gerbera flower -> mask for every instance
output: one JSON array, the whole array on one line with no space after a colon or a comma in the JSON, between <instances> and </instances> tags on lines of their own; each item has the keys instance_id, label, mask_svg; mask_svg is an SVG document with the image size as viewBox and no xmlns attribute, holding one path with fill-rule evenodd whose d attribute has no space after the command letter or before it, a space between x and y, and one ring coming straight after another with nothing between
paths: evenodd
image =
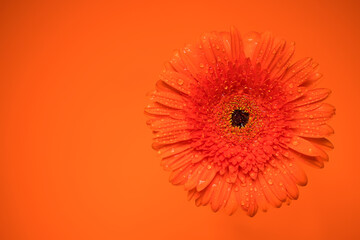
<instances>
[{"instance_id":1,"label":"gerbera flower","mask_svg":"<svg viewBox=\"0 0 360 240\"><path fill-rule=\"evenodd\" d=\"M275 37L270 33L248 33L243 41L238 31L232 28L230 32L215 32L203 34L198 42L175 52L171 60L167 62L154 91L151 95L151 102L145 110L149 117L148 124L155 134L153 146L162 157L162 167L171 171L170 182L176 185L183 185L188 192L189 199L194 199L197 206L209 204L214 212L224 208L230 215L240 208L252 217L259 209L266 211L269 205L277 207L299 197L297 185L304 186L307 182L307 177L298 162L305 162L321 168L328 159L326 151L334 147L326 137L333 133L333 129L326 123L335 112L334 106L321 102L331 93L326 89L313 87L322 75L316 71L318 66L310 57L293 62L294 44Z\"/></svg>"}]
</instances>

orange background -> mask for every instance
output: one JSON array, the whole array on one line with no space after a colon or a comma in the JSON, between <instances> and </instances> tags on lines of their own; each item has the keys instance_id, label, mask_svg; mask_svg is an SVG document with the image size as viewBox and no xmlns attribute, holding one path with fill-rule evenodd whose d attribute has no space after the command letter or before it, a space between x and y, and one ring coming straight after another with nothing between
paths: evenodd
<instances>
[{"instance_id":1,"label":"orange background","mask_svg":"<svg viewBox=\"0 0 360 240\"><path fill-rule=\"evenodd\" d=\"M360 82L359 77L360 8L356 1L222 1L155 1L73 2L8 1L0 4L0 240L83 239L310 239L360 239L359 226L360 218L359 105ZM143 110L146 103L145 94L153 88L164 63L172 54L172 50L197 39L202 32L228 30L233 24L243 33L252 30L263 31L268 30L297 43L297 58L310 56L319 62L324 76L320 86L332 89L333 93L327 101L337 106L337 113L331 124L337 133L331 138L336 147L330 154L330 162L321 170L305 167L309 177L309 186L300 189L300 198L290 205L248 218L242 211L231 217L222 212L215 214L207 207L196 208L193 202L186 201L186 195L181 187L174 187L167 182L168 174L159 167L160 160L150 147L152 136L146 125Z\"/></svg>"}]
</instances>

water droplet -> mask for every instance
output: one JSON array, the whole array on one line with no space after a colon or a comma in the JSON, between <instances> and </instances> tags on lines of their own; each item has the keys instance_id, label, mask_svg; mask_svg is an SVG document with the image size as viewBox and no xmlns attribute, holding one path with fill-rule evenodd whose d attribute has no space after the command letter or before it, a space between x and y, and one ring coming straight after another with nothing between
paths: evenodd
<instances>
[{"instance_id":1,"label":"water droplet","mask_svg":"<svg viewBox=\"0 0 360 240\"><path fill-rule=\"evenodd\" d=\"M294 140L296 141L293 141L293 145L298 145L298 141Z\"/></svg>"},{"instance_id":2,"label":"water droplet","mask_svg":"<svg viewBox=\"0 0 360 240\"><path fill-rule=\"evenodd\" d=\"M200 68L204 68L204 64L202 63L200 63Z\"/></svg>"},{"instance_id":3,"label":"water droplet","mask_svg":"<svg viewBox=\"0 0 360 240\"><path fill-rule=\"evenodd\" d=\"M179 85L183 85L184 81L182 79L178 79L177 82Z\"/></svg>"},{"instance_id":4,"label":"water droplet","mask_svg":"<svg viewBox=\"0 0 360 240\"><path fill-rule=\"evenodd\" d=\"M209 165L208 164L207 169L211 169L212 167L213 166Z\"/></svg>"},{"instance_id":5,"label":"water droplet","mask_svg":"<svg viewBox=\"0 0 360 240\"><path fill-rule=\"evenodd\" d=\"M239 190L239 188L237 186L234 188L235 192L238 192Z\"/></svg>"},{"instance_id":6,"label":"water droplet","mask_svg":"<svg viewBox=\"0 0 360 240\"><path fill-rule=\"evenodd\" d=\"M245 183L245 177L242 177L241 175L240 180L242 183Z\"/></svg>"},{"instance_id":7,"label":"water droplet","mask_svg":"<svg viewBox=\"0 0 360 240\"><path fill-rule=\"evenodd\" d=\"M272 185L273 183L271 179L269 179L268 182L269 185Z\"/></svg>"}]
</instances>

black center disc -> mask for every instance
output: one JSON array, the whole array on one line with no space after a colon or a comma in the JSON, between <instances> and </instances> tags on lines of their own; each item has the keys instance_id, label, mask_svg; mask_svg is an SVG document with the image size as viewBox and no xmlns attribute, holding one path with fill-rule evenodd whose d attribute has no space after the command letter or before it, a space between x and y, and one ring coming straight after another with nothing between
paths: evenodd
<instances>
[{"instance_id":1,"label":"black center disc","mask_svg":"<svg viewBox=\"0 0 360 240\"><path fill-rule=\"evenodd\" d=\"M232 126L237 127L246 127L244 126L248 123L249 117L249 113L243 110L241 110L237 109L233 111L232 116L231 115Z\"/></svg>"}]
</instances>

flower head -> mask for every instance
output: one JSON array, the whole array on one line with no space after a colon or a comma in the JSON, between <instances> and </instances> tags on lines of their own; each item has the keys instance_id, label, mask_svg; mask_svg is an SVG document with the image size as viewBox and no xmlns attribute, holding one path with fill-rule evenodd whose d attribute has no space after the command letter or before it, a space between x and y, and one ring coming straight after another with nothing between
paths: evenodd
<instances>
[{"instance_id":1,"label":"flower head","mask_svg":"<svg viewBox=\"0 0 360 240\"><path fill-rule=\"evenodd\" d=\"M277 207L299 197L297 185L306 185L308 179L298 162L305 162L317 167L323 167L328 158L326 150L333 148L332 143L325 138L334 132L327 122L335 112L334 106L321 102L330 94L330 90L313 87L322 75L316 71L318 66L310 57L293 62L294 44L275 37L270 33L249 33L242 39L236 29L232 28L230 32L216 32L203 34L198 42L175 52L171 60L167 62L154 91L151 95L151 102L145 110L149 117L148 124L155 134L153 146L161 155L163 168L171 171L170 182L177 185L183 185L188 192L189 199L194 199L197 206L209 204L214 212L223 207L230 215L239 207L253 217L259 208L265 212L270 204Z\"/></svg>"}]
</instances>

